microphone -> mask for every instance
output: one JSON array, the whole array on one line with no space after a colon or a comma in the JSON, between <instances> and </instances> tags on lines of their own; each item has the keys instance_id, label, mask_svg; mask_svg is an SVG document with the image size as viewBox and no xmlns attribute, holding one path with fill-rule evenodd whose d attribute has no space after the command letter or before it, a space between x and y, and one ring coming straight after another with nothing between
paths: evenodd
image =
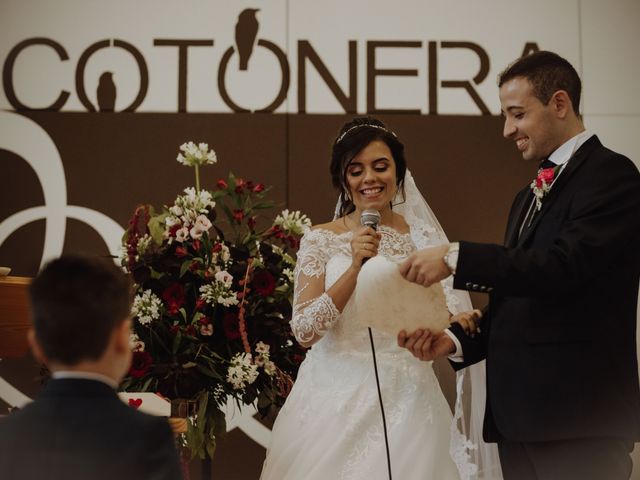
<instances>
[{"instance_id":1,"label":"microphone","mask_svg":"<svg viewBox=\"0 0 640 480\"><path fill-rule=\"evenodd\" d=\"M380 221L380 214L377 210L371 209L367 209L362 211L361 215L360 220L361 225L366 226L373 228L373 230L377 230L378 225Z\"/></svg>"},{"instance_id":2,"label":"microphone","mask_svg":"<svg viewBox=\"0 0 640 480\"><path fill-rule=\"evenodd\" d=\"M377 230L378 225L380 220L380 214L377 210L371 209L364 209L361 214L360 221L361 225L371 227L374 231ZM362 262L363 265L370 258L364 258Z\"/></svg>"}]
</instances>

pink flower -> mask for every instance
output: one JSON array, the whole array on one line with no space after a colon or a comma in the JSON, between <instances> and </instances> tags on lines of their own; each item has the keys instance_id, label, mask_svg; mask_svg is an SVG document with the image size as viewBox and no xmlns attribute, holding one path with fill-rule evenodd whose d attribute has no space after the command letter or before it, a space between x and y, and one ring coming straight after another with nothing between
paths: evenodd
<instances>
[{"instance_id":1,"label":"pink flower","mask_svg":"<svg viewBox=\"0 0 640 480\"><path fill-rule=\"evenodd\" d=\"M228 187L228 186L227 182L223 179L219 179L216 184L219 189L227 189Z\"/></svg>"},{"instance_id":2,"label":"pink flower","mask_svg":"<svg viewBox=\"0 0 640 480\"><path fill-rule=\"evenodd\" d=\"M212 336L213 334L213 326L212 324L208 324L206 325L201 325L200 330L200 334L203 336Z\"/></svg>"},{"instance_id":3,"label":"pink flower","mask_svg":"<svg viewBox=\"0 0 640 480\"><path fill-rule=\"evenodd\" d=\"M265 190L265 185L261 183L257 183L253 188L253 192L255 193L259 193Z\"/></svg>"}]
</instances>

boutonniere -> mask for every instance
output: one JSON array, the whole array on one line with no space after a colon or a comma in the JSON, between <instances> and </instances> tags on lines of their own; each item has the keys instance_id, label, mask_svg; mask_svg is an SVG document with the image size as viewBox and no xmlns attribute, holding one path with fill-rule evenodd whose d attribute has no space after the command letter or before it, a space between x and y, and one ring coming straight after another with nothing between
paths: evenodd
<instances>
[{"instance_id":1,"label":"boutonniere","mask_svg":"<svg viewBox=\"0 0 640 480\"><path fill-rule=\"evenodd\" d=\"M551 186L561 166L560 164L555 167L552 167L539 170L536 179L533 180L530 186L535 197L537 210L540 210L542 206L542 199L547 195L551 188Z\"/></svg>"}]
</instances>

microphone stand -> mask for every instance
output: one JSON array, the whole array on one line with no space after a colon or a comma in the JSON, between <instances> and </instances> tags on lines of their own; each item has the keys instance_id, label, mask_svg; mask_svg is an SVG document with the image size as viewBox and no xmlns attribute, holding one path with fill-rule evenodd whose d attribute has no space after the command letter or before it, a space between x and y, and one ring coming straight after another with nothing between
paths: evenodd
<instances>
[{"instance_id":1,"label":"microphone stand","mask_svg":"<svg viewBox=\"0 0 640 480\"><path fill-rule=\"evenodd\" d=\"M382 418L386 452L388 473L389 480L392 480L392 474L390 452L387 428L386 423L386 419L380 385L375 348L372 331L372 329L368 326L369 337L371 346L374 369L375 376L378 395ZM361 224L364 226L368 226L376 230L380 219L380 215L378 211L374 210L365 210L361 215ZM364 258L363 265L368 259L369 258Z\"/></svg>"},{"instance_id":2,"label":"microphone stand","mask_svg":"<svg viewBox=\"0 0 640 480\"><path fill-rule=\"evenodd\" d=\"M382 417L384 435L386 452L387 461L388 473L389 480L392 480L392 474L390 454L389 443L387 429L386 424L386 420L383 403L378 372L376 355L374 343L371 326L368 329L371 347L376 383L381 411Z\"/></svg>"}]
</instances>

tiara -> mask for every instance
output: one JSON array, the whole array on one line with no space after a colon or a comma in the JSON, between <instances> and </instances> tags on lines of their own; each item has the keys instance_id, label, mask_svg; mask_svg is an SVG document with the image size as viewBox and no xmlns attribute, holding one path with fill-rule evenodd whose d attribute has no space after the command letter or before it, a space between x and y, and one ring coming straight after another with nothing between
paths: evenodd
<instances>
[{"instance_id":1,"label":"tiara","mask_svg":"<svg viewBox=\"0 0 640 480\"><path fill-rule=\"evenodd\" d=\"M343 133L338 138L335 143L337 144L341 142L344 137L352 131L360 128L365 127L375 128L391 134L392 135L397 138L397 135L392 131L382 126L371 124L360 124L353 126L348 129Z\"/></svg>"}]
</instances>

